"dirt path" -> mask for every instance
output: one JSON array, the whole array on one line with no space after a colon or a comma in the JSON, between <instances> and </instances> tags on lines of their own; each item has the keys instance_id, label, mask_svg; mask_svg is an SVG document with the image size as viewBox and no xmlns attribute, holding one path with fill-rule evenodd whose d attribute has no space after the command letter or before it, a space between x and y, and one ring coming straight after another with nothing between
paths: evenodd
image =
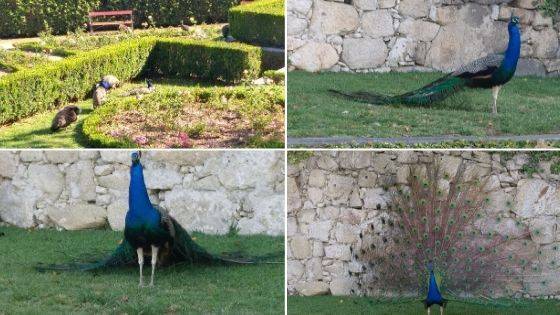
<instances>
[{"instance_id":1,"label":"dirt path","mask_svg":"<svg viewBox=\"0 0 560 315\"><path fill-rule=\"evenodd\" d=\"M14 45L17 44L23 43L37 41L41 39L38 37L33 37L31 38L25 38L5 39L0 39L0 49L8 50L15 49Z\"/></svg>"},{"instance_id":2,"label":"dirt path","mask_svg":"<svg viewBox=\"0 0 560 315\"><path fill-rule=\"evenodd\" d=\"M493 141L560 141L560 134L542 134L540 135L499 136L489 136L485 137L473 136L436 136L414 137L375 138L369 137L288 137L288 146L293 146L302 147L300 146L315 147L337 145L362 145L378 143L389 143L393 144L402 143L407 145L424 144L435 144L443 142L462 141L484 141L488 142Z\"/></svg>"}]
</instances>

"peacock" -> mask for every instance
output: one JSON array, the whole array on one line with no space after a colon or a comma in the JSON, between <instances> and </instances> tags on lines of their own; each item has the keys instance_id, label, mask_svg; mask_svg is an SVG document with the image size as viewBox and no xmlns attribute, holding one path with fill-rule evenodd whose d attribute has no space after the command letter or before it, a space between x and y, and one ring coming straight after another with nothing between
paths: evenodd
<instances>
[{"instance_id":1,"label":"peacock","mask_svg":"<svg viewBox=\"0 0 560 315\"><path fill-rule=\"evenodd\" d=\"M102 79L100 83L106 90L108 90L119 87L120 85L120 81L116 76L112 75L105 75Z\"/></svg>"},{"instance_id":2,"label":"peacock","mask_svg":"<svg viewBox=\"0 0 560 315\"><path fill-rule=\"evenodd\" d=\"M493 97L492 114L497 116L497 101L499 92L502 86L511 80L516 70L517 64L520 54L521 40L519 26L519 17L512 15L508 24L509 42L506 50L504 54L491 54L471 62L460 67L455 71L419 89L399 95L392 96L373 93L363 91L357 92L347 92L330 89L329 91L353 100L373 104L383 105L394 104L419 105L426 105L440 101L465 88L477 88L492 89Z\"/></svg>"},{"instance_id":3,"label":"peacock","mask_svg":"<svg viewBox=\"0 0 560 315\"><path fill-rule=\"evenodd\" d=\"M487 209L491 201L488 196L494 189L488 179L481 180L468 169L466 164L461 161L455 174L446 174L435 160L425 165L411 167L406 183L391 191L389 211L380 213L360 231L358 244L352 247L355 260L363 265L362 273L349 273L355 277L359 287L364 294L376 296L421 297L429 315L432 305L439 305L441 314L449 302L458 300L478 303L497 302L493 297L512 296L521 292L523 288L515 286L522 282L526 284L534 279L536 285L541 285L536 278L528 276L542 273L542 268L535 258L536 247L530 240L531 233L525 224L513 218L506 218Z\"/></svg>"},{"instance_id":4,"label":"peacock","mask_svg":"<svg viewBox=\"0 0 560 315\"><path fill-rule=\"evenodd\" d=\"M104 84L103 86L103 82L100 82L95 85L92 98L93 105L93 109L95 109L99 107L105 103L107 99L108 89Z\"/></svg>"},{"instance_id":5,"label":"peacock","mask_svg":"<svg viewBox=\"0 0 560 315\"><path fill-rule=\"evenodd\" d=\"M277 253L272 253L267 255L250 257L243 257L238 253L232 253L219 256L210 253L193 241L189 234L168 212L161 208L153 205L150 201L144 180L143 167L140 161L142 152L132 152L131 157L132 163L130 168L129 209L125 218L124 241L107 257L93 262L85 263L52 264L48 265L41 264L36 267L40 271L52 270L71 271L89 271L138 264L139 268L139 287L144 287L143 268L145 256L149 256L151 260L151 274L149 286L153 286L156 266L167 266L181 263L196 264L218 264L222 265L266 263L278 263L269 259L284 256Z\"/></svg>"},{"instance_id":6,"label":"peacock","mask_svg":"<svg viewBox=\"0 0 560 315\"><path fill-rule=\"evenodd\" d=\"M56 114L51 124L51 132L55 132L61 129L65 128L77 120L81 110L79 107L73 105L65 107Z\"/></svg>"},{"instance_id":7,"label":"peacock","mask_svg":"<svg viewBox=\"0 0 560 315\"><path fill-rule=\"evenodd\" d=\"M140 96L153 93L155 90L155 85L154 87L153 82L151 79L147 79L146 82L146 87L141 87L132 89L120 95L124 97L129 96L135 96L140 97Z\"/></svg>"}]
</instances>

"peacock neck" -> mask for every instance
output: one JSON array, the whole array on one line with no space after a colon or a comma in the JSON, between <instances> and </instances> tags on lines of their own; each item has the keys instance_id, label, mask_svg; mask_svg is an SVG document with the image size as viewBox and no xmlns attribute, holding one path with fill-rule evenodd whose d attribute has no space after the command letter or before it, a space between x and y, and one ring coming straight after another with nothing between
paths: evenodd
<instances>
[{"instance_id":1,"label":"peacock neck","mask_svg":"<svg viewBox=\"0 0 560 315\"><path fill-rule=\"evenodd\" d=\"M430 270L430 274L428 290L428 295L427 299L431 301L438 301L442 300L442 297L438 287L436 279L433 270Z\"/></svg>"},{"instance_id":2,"label":"peacock neck","mask_svg":"<svg viewBox=\"0 0 560 315\"><path fill-rule=\"evenodd\" d=\"M509 25L508 27L509 39L508 46L506 51L504 60L502 66L505 70L515 71L520 54L521 42L520 33L519 29L517 25Z\"/></svg>"},{"instance_id":3,"label":"peacock neck","mask_svg":"<svg viewBox=\"0 0 560 315\"><path fill-rule=\"evenodd\" d=\"M144 180L143 172L143 168L140 162L132 164L130 171L129 201L129 210L134 216L144 217L152 215L155 212L150 201Z\"/></svg>"}]
</instances>

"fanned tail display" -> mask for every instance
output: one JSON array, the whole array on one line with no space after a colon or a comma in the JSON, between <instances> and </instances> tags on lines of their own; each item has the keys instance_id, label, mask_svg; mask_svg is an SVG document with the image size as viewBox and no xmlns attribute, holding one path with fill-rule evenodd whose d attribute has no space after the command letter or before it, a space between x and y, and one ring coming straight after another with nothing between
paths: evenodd
<instances>
[{"instance_id":1,"label":"fanned tail display","mask_svg":"<svg viewBox=\"0 0 560 315\"><path fill-rule=\"evenodd\" d=\"M455 174L447 173L435 161L421 166L411 166L406 184L393 191L391 206L388 212L379 215L361 231L359 245L351 249L355 260L362 262L365 273L356 274L359 288L367 295L387 297L396 296L427 296L426 305L442 304L451 299L487 304L496 301L495 297L512 297L523 286L546 287L547 283L541 281L542 266L532 261L537 249L531 238L531 233L540 233L519 219L503 217L490 210L493 189L488 177L481 179L468 173L468 166L463 162L459 165ZM499 226L509 226L505 230Z\"/></svg>"}]
</instances>

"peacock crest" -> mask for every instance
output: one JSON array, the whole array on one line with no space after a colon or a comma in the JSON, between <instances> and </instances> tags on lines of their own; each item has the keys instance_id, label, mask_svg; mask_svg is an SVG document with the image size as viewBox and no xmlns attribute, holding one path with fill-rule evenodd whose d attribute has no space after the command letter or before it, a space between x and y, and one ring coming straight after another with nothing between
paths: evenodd
<instances>
[{"instance_id":1,"label":"peacock crest","mask_svg":"<svg viewBox=\"0 0 560 315\"><path fill-rule=\"evenodd\" d=\"M482 179L468 171L467 163L461 162L454 174L446 173L435 160L429 163L411 166L405 184L396 186L390 189L391 200L388 211L375 216L360 233L360 240L353 249L354 259L363 265L363 271L355 274L360 292L367 295L388 297L393 296L421 296L427 293L429 272L432 268L443 295L464 298L511 296L523 290L523 283L527 283L527 275L541 272L539 264L534 263L538 248L530 239L530 232L527 226L514 218L504 217L504 212L487 211L490 201L491 192L500 188L491 188L488 178ZM502 228L506 219L508 228Z\"/></svg>"}]
</instances>

